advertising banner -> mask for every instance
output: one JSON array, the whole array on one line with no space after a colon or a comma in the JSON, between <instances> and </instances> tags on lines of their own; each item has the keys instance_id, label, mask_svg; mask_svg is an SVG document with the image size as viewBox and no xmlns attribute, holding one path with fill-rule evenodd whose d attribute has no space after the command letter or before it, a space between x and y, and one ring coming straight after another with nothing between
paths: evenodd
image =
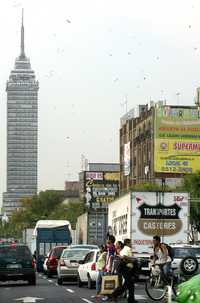
<instances>
[{"instance_id":1,"label":"advertising banner","mask_svg":"<svg viewBox=\"0 0 200 303\"><path fill-rule=\"evenodd\" d=\"M119 182L120 174L115 172L86 172L85 194L86 202L87 205L91 205L93 207L98 208L100 205L105 207L105 205L115 200L119 195Z\"/></svg>"},{"instance_id":2,"label":"advertising banner","mask_svg":"<svg viewBox=\"0 0 200 303\"><path fill-rule=\"evenodd\" d=\"M155 172L186 174L187 173L194 173L200 170L200 120L198 110L194 108L162 106L155 109L155 128L154 151L154 168Z\"/></svg>"},{"instance_id":3,"label":"advertising banner","mask_svg":"<svg viewBox=\"0 0 200 303\"><path fill-rule=\"evenodd\" d=\"M128 144L124 144L124 176L128 176L130 173L130 142L126 143Z\"/></svg>"},{"instance_id":4,"label":"advertising banner","mask_svg":"<svg viewBox=\"0 0 200 303\"><path fill-rule=\"evenodd\" d=\"M103 172L86 172L86 180L91 180L89 179L98 180L103 180Z\"/></svg>"},{"instance_id":5,"label":"advertising banner","mask_svg":"<svg viewBox=\"0 0 200 303\"><path fill-rule=\"evenodd\" d=\"M157 235L161 237L162 242L169 243L187 243L188 233L188 215L189 207L188 201L189 197L188 193L177 193L167 192L163 193L159 192L132 192L132 211L134 215L132 218L133 244L134 250L138 252L148 252L152 251L152 240L153 236Z\"/></svg>"}]
</instances>

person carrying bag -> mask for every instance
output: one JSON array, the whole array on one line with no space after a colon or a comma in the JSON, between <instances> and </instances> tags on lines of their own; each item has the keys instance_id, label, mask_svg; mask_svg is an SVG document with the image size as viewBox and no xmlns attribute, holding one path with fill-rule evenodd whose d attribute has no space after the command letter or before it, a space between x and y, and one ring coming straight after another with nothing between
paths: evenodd
<instances>
[{"instance_id":1,"label":"person carrying bag","mask_svg":"<svg viewBox=\"0 0 200 303\"><path fill-rule=\"evenodd\" d=\"M121 261L118 268L119 273L121 274L124 280L124 284L116 288L112 294L112 302L117 302L117 298L121 295L127 290L128 290L129 294L128 299L128 303L138 303L135 299L134 290L134 277L133 279L134 274L134 270L133 257L131 247L132 247L130 239L126 239L125 241L124 239L124 248L120 251L120 255Z\"/></svg>"}]
</instances>

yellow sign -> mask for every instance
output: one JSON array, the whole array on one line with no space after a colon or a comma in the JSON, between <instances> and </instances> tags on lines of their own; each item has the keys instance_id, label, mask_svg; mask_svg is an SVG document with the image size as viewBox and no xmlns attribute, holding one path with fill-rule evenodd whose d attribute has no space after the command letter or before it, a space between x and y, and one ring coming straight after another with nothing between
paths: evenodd
<instances>
[{"instance_id":1,"label":"yellow sign","mask_svg":"<svg viewBox=\"0 0 200 303\"><path fill-rule=\"evenodd\" d=\"M116 173L112 172L113 173L109 172L111 173L105 173L104 176L105 181L106 180L115 181L119 181L120 179L120 173L114 172Z\"/></svg>"},{"instance_id":2,"label":"yellow sign","mask_svg":"<svg viewBox=\"0 0 200 303\"><path fill-rule=\"evenodd\" d=\"M165 106L156 108L155 121L155 135L154 148L155 154L154 166L155 172L174 173L184 174L197 172L200 168L200 121L199 114L196 108L172 107Z\"/></svg>"}]
</instances>

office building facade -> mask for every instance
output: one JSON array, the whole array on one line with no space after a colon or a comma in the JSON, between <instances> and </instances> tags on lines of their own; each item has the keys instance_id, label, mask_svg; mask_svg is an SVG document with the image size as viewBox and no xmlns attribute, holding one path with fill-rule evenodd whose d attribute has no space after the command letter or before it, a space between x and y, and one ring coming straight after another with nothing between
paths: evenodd
<instances>
[{"instance_id":1,"label":"office building facade","mask_svg":"<svg viewBox=\"0 0 200 303\"><path fill-rule=\"evenodd\" d=\"M20 55L16 58L14 68L11 72L6 86L7 98L7 190L3 195L3 207L2 212L7 214L9 216L17 209L21 207L20 199L31 196L37 193L37 182L38 138L38 93L39 85L37 80L36 82L35 74L31 67L29 58L26 57L24 49L24 31L23 18L22 16L21 35L21 42Z\"/></svg>"}]
</instances>

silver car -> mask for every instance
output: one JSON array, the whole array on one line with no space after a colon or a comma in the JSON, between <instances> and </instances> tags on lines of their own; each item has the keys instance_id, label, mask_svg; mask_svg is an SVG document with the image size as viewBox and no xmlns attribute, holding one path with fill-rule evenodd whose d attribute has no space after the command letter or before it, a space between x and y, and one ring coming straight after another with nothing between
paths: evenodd
<instances>
[{"instance_id":1,"label":"silver car","mask_svg":"<svg viewBox=\"0 0 200 303\"><path fill-rule=\"evenodd\" d=\"M182 244L177 244L175 245L171 245L174 251L174 258L172 263L172 267L173 271L177 274L180 274L186 276L192 276L200 273L200 246L196 245Z\"/></svg>"},{"instance_id":2,"label":"silver car","mask_svg":"<svg viewBox=\"0 0 200 303\"><path fill-rule=\"evenodd\" d=\"M75 248L71 249L69 248L64 250L63 251L61 257L58 263L57 271L58 275L58 279L57 281L59 285L62 285L64 280L70 280L77 279L78 268L79 266L79 261L83 261L88 252L92 251L89 249Z\"/></svg>"}]
</instances>

